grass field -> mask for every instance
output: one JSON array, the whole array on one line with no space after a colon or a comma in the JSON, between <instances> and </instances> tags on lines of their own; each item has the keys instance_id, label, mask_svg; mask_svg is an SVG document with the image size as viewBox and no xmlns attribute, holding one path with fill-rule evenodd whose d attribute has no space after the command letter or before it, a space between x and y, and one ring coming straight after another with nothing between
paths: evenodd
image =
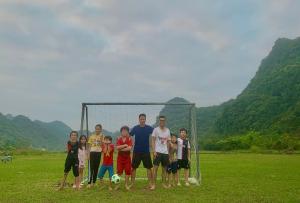
<instances>
[{"instance_id":1,"label":"grass field","mask_svg":"<svg viewBox=\"0 0 300 203\"><path fill-rule=\"evenodd\" d=\"M167 189L163 189L159 183L156 191L149 191L145 189L146 181L139 181L136 186L130 193L122 189L118 191L110 192L106 189L101 190L97 187L90 189L83 189L79 192L67 187L64 191L56 191L56 185L63 174L63 167L65 154L23 155L15 156L13 163L5 164L0 163L0 202L106 202L185 202L300 202L300 155L248 154L201 154L201 163L202 181L201 186L181 187ZM138 169L142 176L146 173L144 169ZM67 181L72 182L74 178L70 177Z\"/></svg>"}]
</instances>

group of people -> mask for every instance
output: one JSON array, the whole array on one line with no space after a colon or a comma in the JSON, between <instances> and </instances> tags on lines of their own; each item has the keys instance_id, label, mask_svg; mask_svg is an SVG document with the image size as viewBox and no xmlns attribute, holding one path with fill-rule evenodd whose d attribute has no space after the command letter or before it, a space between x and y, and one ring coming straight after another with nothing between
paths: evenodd
<instances>
[{"instance_id":1,"label":"group of people","mask_svg":"<svg viewBox=\"0 0 300 203\"><path fill-rule=\"evenodd\" d=\"M128 191L135 184L136 172L142 162L147 171L148 184L150 190L154 190L156 186L157 175L159 166L161 165L162 171L162 183L164 188L169 188L173 186L181 186L180 179L180 169L184 169L184 177L185 185L190 186L188 181L190 165L190 144L187 138L187 130L184 128L180 129L179 137L175 134L171 134L169 129L166 126L166 116L159 116L159 126L154 128L146 124L146 114L139 114L139 124L135 126L130 130L128 126L121 127L120 132L121 135L117 138L116 145L112 144L112 137L103 135L102 132L102 126L99 124L95 126L95 133L88 138L84 135L80 136L78 142L78 131L72 131L67 145L67 150L68 154L65 163L64 176L60 186L60 190L64 187L68 173L72 170L75 177L75 184L72 186L77 189L81 189L86 160L90 160L90 176L87 187L89 188L95 185L97 178L100 178L100 185L104 187L103 180L104 175L108 170L109 178L109 190L113 190L111 179L114 173L113 162L113 157L115 149L117 150L117 175L122 176L125 172L125 187ZM121 186L117 184L114 189L116 190ZM101 156L103 161L99 170ZM153 154L153 160L152 162L151 151Z\"/></svg>"}]
</instances>

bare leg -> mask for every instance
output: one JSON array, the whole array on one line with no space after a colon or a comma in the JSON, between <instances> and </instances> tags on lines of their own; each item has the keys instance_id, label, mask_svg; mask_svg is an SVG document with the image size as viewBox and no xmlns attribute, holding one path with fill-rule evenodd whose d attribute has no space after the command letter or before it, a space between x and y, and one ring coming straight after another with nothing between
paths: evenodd
<instances>
[{"instance_id":1,"label":"bare leg","mask_svg":"<svg viewBox=\"0 0 300 203\"><path fill-rule=\"evenodd\" d=\"M155 187L156 183L157 177L158 166L155 165L153 168L153 184Z\"/></svg>"},{"instance_id":2,"label":"bare leg","mask_svg":"<svg viewBox=\"0 0 300 203\"><path fill-rule=\"evenodd\" d=\"M168 185L168 187L171 187L171 180L172 178L171 173L167 173Z\"/></svg>"},{"instance_id":3,"label":"bare leg","mask_svg":"<svg viewBox=\"0 0 300 203\"><path fill-rule=\"evenodd\" d=\"M163 187L167 188L169 187L165 184L167 184L166 179L166 167L163 167L162 165L162 181Z\"/></svg>"},{"instance_id":4,"label":"bare leg","mask_svg":"<svg viewBox=\"0 0 300 203\"><path fill-rule=\"evenodd\" d=\"M147 172L148 182L150 190L154 190L155 188L154 177L154 173L152 169L151 167L151 169L147 169Z\"/></svg>"},{"instance_id":5,"label":"bare leg","mask_svg":"<svg viewBox=\"0 0 300 203\"><path fill-rule=\"evenodd\" d=\"M131 187L134 185L136 176L136 169L133 168L132 170L131 179Z\"/></svg>"},{"instance_id":6,"label":"bare leg","mask_svg":"<svg viewBox=\"0 0 300 203\"><path fill-rule=\"evenodd\" d=\"M75 181L76 189L79 189L80 184L80 180L79 176L77 177L75 177Z\"/></svg>"},{"instance_id":7,"label":"bare leg","mask_svg":"<svg viewBox=\"0 0 300 203\"><path fill-rule=\"evenodd\" d=\"M112 188L112 183L110 178L109 183L109 189L111 192Z\"/></svg>"},{"instance_id":8,"label":"bare leg","mask_svg":"<svg viewBox=\"0 0 300 203\"><path fill-rule=\"evenodd\" d=\"M177 174L177 185L180 186L181 185L180 180L180 169L178 169Z\"/></svg>"},{"instance_id":9,"label":"bare leg","mask_svg":"<svg viewBox=\"0 0 300 203\"><path fill-rule=\"evenodd\" d=\"M128 191L130 189L129 184L129 180L130 176L129 175L125 175L125 187Z\"/></svg>"},{"instance_id":10,"label":"bare leg","mask_svg":"<svg viewBox=\"0 0 300 203\"><path fill-rule=\"evenodd\" d=\"M174 174L173 175L173 181L172 181L174 186L176 186L176 185L178 182L178 174L176 173Z\"/></svg>"},{"instance_id":11,"label":"bare leg","mask_svg":"<svg viewBox=\"0 0 300 203\"><path fill-rule=\"evenodd\" d=\"M185 175L185 182L186 186L189 186L189 180L188 182L189 174L189 169L185 169L184 171Z\"/></svg>"},{"instance_id":12,"label":"bare leg","mask_svg":"<svg viewBox=\"0 0 300 203\"><path fill-rule=\"evenodd\" d=\"M64 175L63 179L59 188L59 190L62 190L64 187L68 174L69 173L64 173Z\"/></svg>"},{"instance_id":13,"label":"bare leg","mask_svg":"<svg viewBox=\"0 0 300 203\"><path fill-rule=\"evenodd\" d=\"M82 168L80 168L79 171L79 178L80 184L83 180L83 173L84 169Z\"/></svg>"}]
</instances>

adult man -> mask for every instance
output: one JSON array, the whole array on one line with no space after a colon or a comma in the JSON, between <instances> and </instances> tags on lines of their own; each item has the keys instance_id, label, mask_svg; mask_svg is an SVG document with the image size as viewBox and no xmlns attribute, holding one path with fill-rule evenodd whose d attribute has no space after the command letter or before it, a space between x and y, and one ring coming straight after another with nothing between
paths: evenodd
<instances>
[{"instance_id":1,"label":"adult man","mask_svg":"<svg viewBox=\"0 0 300 203\"><path fill-rule=\"evenodd\" d=\"M166 171L167 167L169 164L169 143L171 139L170 132L170 131L165 125L166 121L166 117L164 116L160 116L159 119L159 126L154 129L152 135L153 158L154 172L153 170L154 180L154 185L155 187L156 181L158 168L161 163L162 167L162 177L163 187L168 188L166 184Z\"/></svg>"},{"instance_id":2,"label":"adult man","mask_svg":"<svg viewBox=\"0 0 300 203\"><path fill-rule=\"evenodd\" d=\"M152 126L146 125L146 115L144 114L140 114L139 117L139 124L132 128L131 132L130 130L130 135L135 137L133 154L132 163L132 171L131 182L131 186L133 186L135 182L136 172L136 170L139 166L142 160L143 164L143 165L147 170L147 174L149 186L150 191L155 189L155 187L153 183L153 179L152 166L153 168L150 152L150 147L149 140L153 130Z\"/></svg>"}]
</instances>

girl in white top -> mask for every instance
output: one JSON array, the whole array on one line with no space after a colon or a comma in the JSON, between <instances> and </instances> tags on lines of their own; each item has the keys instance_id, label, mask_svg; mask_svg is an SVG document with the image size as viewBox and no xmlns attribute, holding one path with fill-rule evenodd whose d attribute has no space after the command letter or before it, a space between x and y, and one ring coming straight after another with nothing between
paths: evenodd
<instances>
[{"instance_id":1,"label":"girl in white top","mask_svg":"<svg viewBox=\"0 0 300 203\"><path fill-rule=\"evenodd\" d=\"M85 165L86 161L88 157L88 152L86 146L87 141L87 137L85 135L81 135L79 139L79 147L78 151L79 167L79 178L81 183L83 181L83 177ZM81 185L82 187L82 184Z\"/></svg>"}]
</instances>

